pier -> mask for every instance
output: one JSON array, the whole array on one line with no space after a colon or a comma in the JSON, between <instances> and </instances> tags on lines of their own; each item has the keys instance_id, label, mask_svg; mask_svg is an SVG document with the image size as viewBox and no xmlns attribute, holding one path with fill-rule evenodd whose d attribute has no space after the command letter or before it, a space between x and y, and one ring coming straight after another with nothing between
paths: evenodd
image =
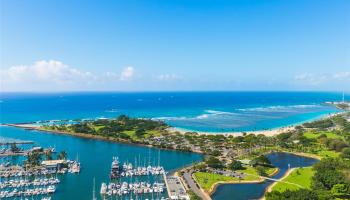
<instances>
[{"instance_id":1,"label":"pier","mask_svg":"<svg viewBox=\"0 0 350 200\"><path fill-rule=\"evenodd\" d=\"M41 147L34 147L34 148L26 150L22 150L18 148L19 149L12 150L11 148L5 149L0 150L0 157L17 156L26 156L31 153L34 152L36 152L40 154L44 154L49 151L49 152L54 153L54 149L53 148L49 148L45 149Z\"/></svg>"},{"instance_id":2,"label":"pier","mask_svg":"<svg viewBox=\"0 0 350 200\"><path fill-rule=\"evenodd\" d=\"M4 141L6 142L0 141L0 146L13 145L17 145L30 144L34 144L34 142L32 141L19 141L13 142L7 141L9 142Z\"/></svg>"}]
</instances>

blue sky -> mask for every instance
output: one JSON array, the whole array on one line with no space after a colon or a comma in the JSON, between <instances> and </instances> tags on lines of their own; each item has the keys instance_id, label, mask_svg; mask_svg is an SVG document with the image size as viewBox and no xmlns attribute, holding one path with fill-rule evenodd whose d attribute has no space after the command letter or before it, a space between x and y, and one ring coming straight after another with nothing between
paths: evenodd
<instances>
[{"instance_id":1,"label":"blue sky","mask_svg":"<svg viewBox=\"0 0 350 200\"><path fill-rule=\"evenodd\" d=\"M265 0L217 1L139 0L116 1L42 0L1 0L1 63L1 91L50 91L73 90L118 90L122 91L147 90L350 90L350 0Z\"/></svg>"}]
</instances>

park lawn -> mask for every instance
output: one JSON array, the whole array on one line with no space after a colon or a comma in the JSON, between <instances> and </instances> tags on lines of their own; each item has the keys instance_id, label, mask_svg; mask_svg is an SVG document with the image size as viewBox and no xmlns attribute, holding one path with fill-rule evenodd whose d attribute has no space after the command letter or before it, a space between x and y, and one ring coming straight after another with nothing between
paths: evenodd
<instances>
[{"instance_id":1,"label":"park lawn","mask_svg":"<svg viewBox=\"0 0 350 200\"><path fill-rule=\"evenodd\" d=\"M339 157L340 153L338 152L333 151L329 150L321 150L317 152L317 156L318 155L323 158L329 157L336 158L334 157Z\"/></svg>"},{"instance_id":2,"label":"park lawn","mask_svg":"<svg viewBox=\"0 0 350 200\"><path fill-rule=\"evenodd\" d=\"M267 176L271 176L276 170L276 168L268 168L266 171L266 173L269 175Z\"/></svg>"},{"instance_id":3,"label":"park lawn","mask_svg":"<svg viewBox=\"0 0 350 200\"><path fill-rule=\"evenodd\" d=\"M324 134L328 137L326 138L333 139L340 139L343 137L332 132L325 131L317 132L316 133L311 131L308 131L304 133L304 136L307 138L311 139L315 139L319 137L320 135Z\"/></svg>"},{"instance_id":4,"label":"park lawn","mask_svg":"<svg viewBox=\"0 0 350 200\"><path fill-rule=\"evenodd\" d=\"M250 181L254 180L258 180L258 177L256 176L260 176L259 175L256 169L252 167L246 167L246 168L242 170L238 170L236 171L245 173L249 174L253 174L252 175L248 175L243 179L246 180ZM266 172L269 176L273 174L275 172L276 168L266 168Z\"/></svg>"},{"instance_id":5,"label":"park lawn","mask_svg":"<svg viewBox=\"0 0 350 200\"><path fill-rule=\"evenodd\" d=\"M255 168L248 166L249 167L245 167L245 169L240 170L236 170L239 172L248 173L249 174L258 175L257 170L256 172Z\"/></svg>"},{"instance_id":6,"label":"park lawn","mask_svg":"<svg viewBox=\"0 0 350 200\"><path fill-rule=\"evenodd\" d=\"M302 186L302 187L306 189L310 189L311 185L312 176L314 175L314 170L313 172L312 167L308 167L304 168L301 168L295 169L291 174L282 180L285 181L298 184ZM279 182L272 188L272 191L276 191L283 192L287 190L288 189L294 191L302 188L299 187L291 184Z\"/></svg>"},{"instance_id":7,"label":"park lawn","mask_svg":"<svg viewBox=\"0 0 350 200\"><path fill-rule=\"evenodd\" d=\"M90 127L95 128L93 129L97 132L102 128L106 126L100 125L95 125L97 126L92 126Z\"/></svg>"},{"instance_id":8,"label":"park lawn","mask_svg":"<svg viewBox=\"0 0 350 200\"><path fill-rule=\"evenodd\" d=\"M148 130L150 131L146 131L145 139L146 138L150 138L148 137L153 136L157 137L161 136L161 132L158 130Z\"/></svg>"},{"instance_id":9,"label":"park lawn","mask_svg":"<svg viewBox=\"0 0 350 200\"><path fill-rule=\"evenodd\" d=\"M258 173L256 169L256 168L248 166L246 167L245 168L245 169L241 170L237 170L238 172L249 173L247 174L257 175L258 177ZM267 168L266 166L266 172L269 176L270 175L274 172L276 168Z\"/></svg>"},{"instance_id":10,"label":"park lawn","mask_svg":"<svg viewBox=\"0 0 350 200\"><path fill-rule=\"evenodd\" d=\"M194 175L196 179L198 184L206 191L209 191L212 186L216 183L222 181L222 182L231 181L238 181L238 179L234 177L217 174L204 172L195 172Z\"/></svg>"},{"instance_id":11,"label":"park lawn","mask_svg":"<svg viewBox=\"0 0 350 200\"><path fill-rule=\"evenodd\" d=\"M194 175L198 183L204 190L209 191L210 189L215 183L220 182L235 181L239 181L239 179L234 177L217 174L205 172L195 172ZM255 168L251 167L246 167L245 169L241 170L237 170L237 172L241 172L251 174L253 175L247 175L240 181L254 181L259 180L258 174ZM269 175L274 172L275 168L270 168L266 170Z\"/></svg>"},{"instance_id":12,"label":"park lawn","mask_svg":"<svg viewBox=\"0 0 350 200\"><path fill-rule=\"evenodd\" d=\"M136 141L139 141L139 138L135 135L135 131L133 130L127 130L122 132L127 135L131 138Z\"/></svg>"},{"instance_id":13,"label":"park lawn","mask_svg":"<svg viewBox=\"0 0 350 200\"><path fill-rule=\"evenodd\" d=\"M255 168L248 166L249 167L245 167L245 169L241 170L237 170L235 171L240 172L247 173L247 174L244 178L243 180L250 181L256 180L260 179L257 177L259 176ZM250 174L252 175L247 175Z\"/></svg>"},{"instance_id":14,"label":"park lawn","mask_svg":"<svg viewBox=\"0 0 350 200\"><path fill-rule=\"evenodd\" d=\"M139 141L144 138L146 139L150 137L151 136L156 136L156 137L161 135L160 131L156 130L154 130L146 131L146 132L143 136L143 138L141 138L137 137L135 133L137 131L133 130L128 130L130 131L124 131L122 132L130 136L130 138L131 138L136 141Z\"/></svg>"}]
</instances>

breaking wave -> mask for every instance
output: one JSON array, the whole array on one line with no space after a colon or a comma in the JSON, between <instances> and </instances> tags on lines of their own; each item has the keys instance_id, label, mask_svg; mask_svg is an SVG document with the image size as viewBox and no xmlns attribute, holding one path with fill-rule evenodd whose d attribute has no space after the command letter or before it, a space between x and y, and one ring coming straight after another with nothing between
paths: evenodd
<instances>
[{"instance_id":1,"label":"breaking wave","mask_svg":"<svg viewBox=\"0 0 350 200\"><path fill-rule=\"evenodd\" d=\"M293 105L283 106L279 105L275 106L257 107L239 109L235 109L231 112L227 111L217 110L208 109L197 115L193 116L176 116L158 117L154 119L166 121L170 122L193 123L198 123L215 124L220 122L228 124L231 124L232 127L235 124L247 124L256 123L259 121L275 119L281 119L289 116L316 111L322 109L322 105L311 104L305 105L300 105Z\"/></svg>"},{"instance_id":2,"label":"breaking wave","mask_svg":"<svg viewBox=\"0 0 350 200\"><path fill-rule=\"evenodd\" d=\"M104 111L106 112L113 113L120 112L116 109L111 109L109 110Z\"/></svg>"},{"instance_id":3,"label":"breaking wave","mask_svg":"<svg viewBox=\"0 0 350 200\"><path fill-rule=\"evenodd\" d=\"M297 110L308 109L321 108L321 106L319 105L314 104L310 104L308 105L296 105L280 106L282 105L275 106L259 107L249 108L237 109L235 110L242 111L246 111L253 112L251 111L262 112L281 112Z\"/></svg>"}]
</instances>

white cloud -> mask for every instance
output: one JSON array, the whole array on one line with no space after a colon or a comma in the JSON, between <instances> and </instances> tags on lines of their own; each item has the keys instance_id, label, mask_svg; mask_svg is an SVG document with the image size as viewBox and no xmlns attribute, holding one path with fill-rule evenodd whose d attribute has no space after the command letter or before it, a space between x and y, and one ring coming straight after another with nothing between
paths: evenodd
<instances>
[{"instance_id":1,"label":"white cloud","mask_svg":"<svg viewBox=\"0 0 350 200\"><path fill-rule=\"evenodd\" d=\"M135 73L135 71L133 67L129 66L129 67L124 68L121 73L120 78L120 80L124 81L129 80L130 80L134 77Z\"/></svg>"},{"instance_id":2,"label":"white cloud","mask_svg":"<svg viewBox=\"0 0 350 200\"><path fill-rule=\"evenodd\" d=\"M304 73L295 76L295 80L303 82L310 85L317 85L327 80L327 76L323 74L314 74L308 73Z\"/></svg>"},{"instance_id":3,"label":"white cloud","mask_svg":"<svg viewBox=\"0 0 350 200\"><path fill-rule=\"evenodd\" d=\"M181 77L175 74L161 74L157 76L157 79L161 81L170 81L177 80L181 79Z\"/></svg>"},{"instance_id":4,"label":"white cloud","mask_svg":"<svg viewBox=\"0 0 350 200\"><path fill-rule=\"evenodd\" d=\"M350 81L350 72L341 72L339 73L333 74L333 78L337 80L343 80Z\"/></svg>"},{"instance_id":5,"label":"white cloud","mask_svg":"<svg viewBox=\"0 0 350 200\"><path fill-rule=\"evenodd\" d=\"M1 81L4 83L21 83L25 81L30 82L40 83L44 83L49 82L57 84L62 84L78 82L84 80L88 81L89 80L95 79L94 75L89 72L85 72L68 66L59 61L51 60L47 61L44 60L35 62L31 65L27 65L13 66L7 69L0 71Z\"/></svg>"},{"instance_id":6,"label":"white cloud","mask_svg":"<svg viewBox=\"0 0 350 200\"><path fill-rule=\"evenodd\" d=\"M336 73L330 73L326 74L314 73L305 73L297 75L294 78L296 81L301 82L306 84L315 86L323 84L335 83L336 82L350 82L350 72L340 72Z\"/></svg>"},{"instance_id":7,"label":"white cloud","mask_svg":"<svg viewBox=\"0 0 350 200\"><path fill-rule=\"evenodd\" d=\"M99 75L90 72L77 69L69 66L60 61L54 60L41 60L29 65L19 65L0 70L0 81L1 91L43 91L66 90L80 90L99 89L105 86L111 87L110 85L117 88L117 84L108 84L111 83L120 83L125 80L131 80L135 73L134 67L125 67L120 73L112 72L107 72Z\"/></svg>"}]
</instances>

